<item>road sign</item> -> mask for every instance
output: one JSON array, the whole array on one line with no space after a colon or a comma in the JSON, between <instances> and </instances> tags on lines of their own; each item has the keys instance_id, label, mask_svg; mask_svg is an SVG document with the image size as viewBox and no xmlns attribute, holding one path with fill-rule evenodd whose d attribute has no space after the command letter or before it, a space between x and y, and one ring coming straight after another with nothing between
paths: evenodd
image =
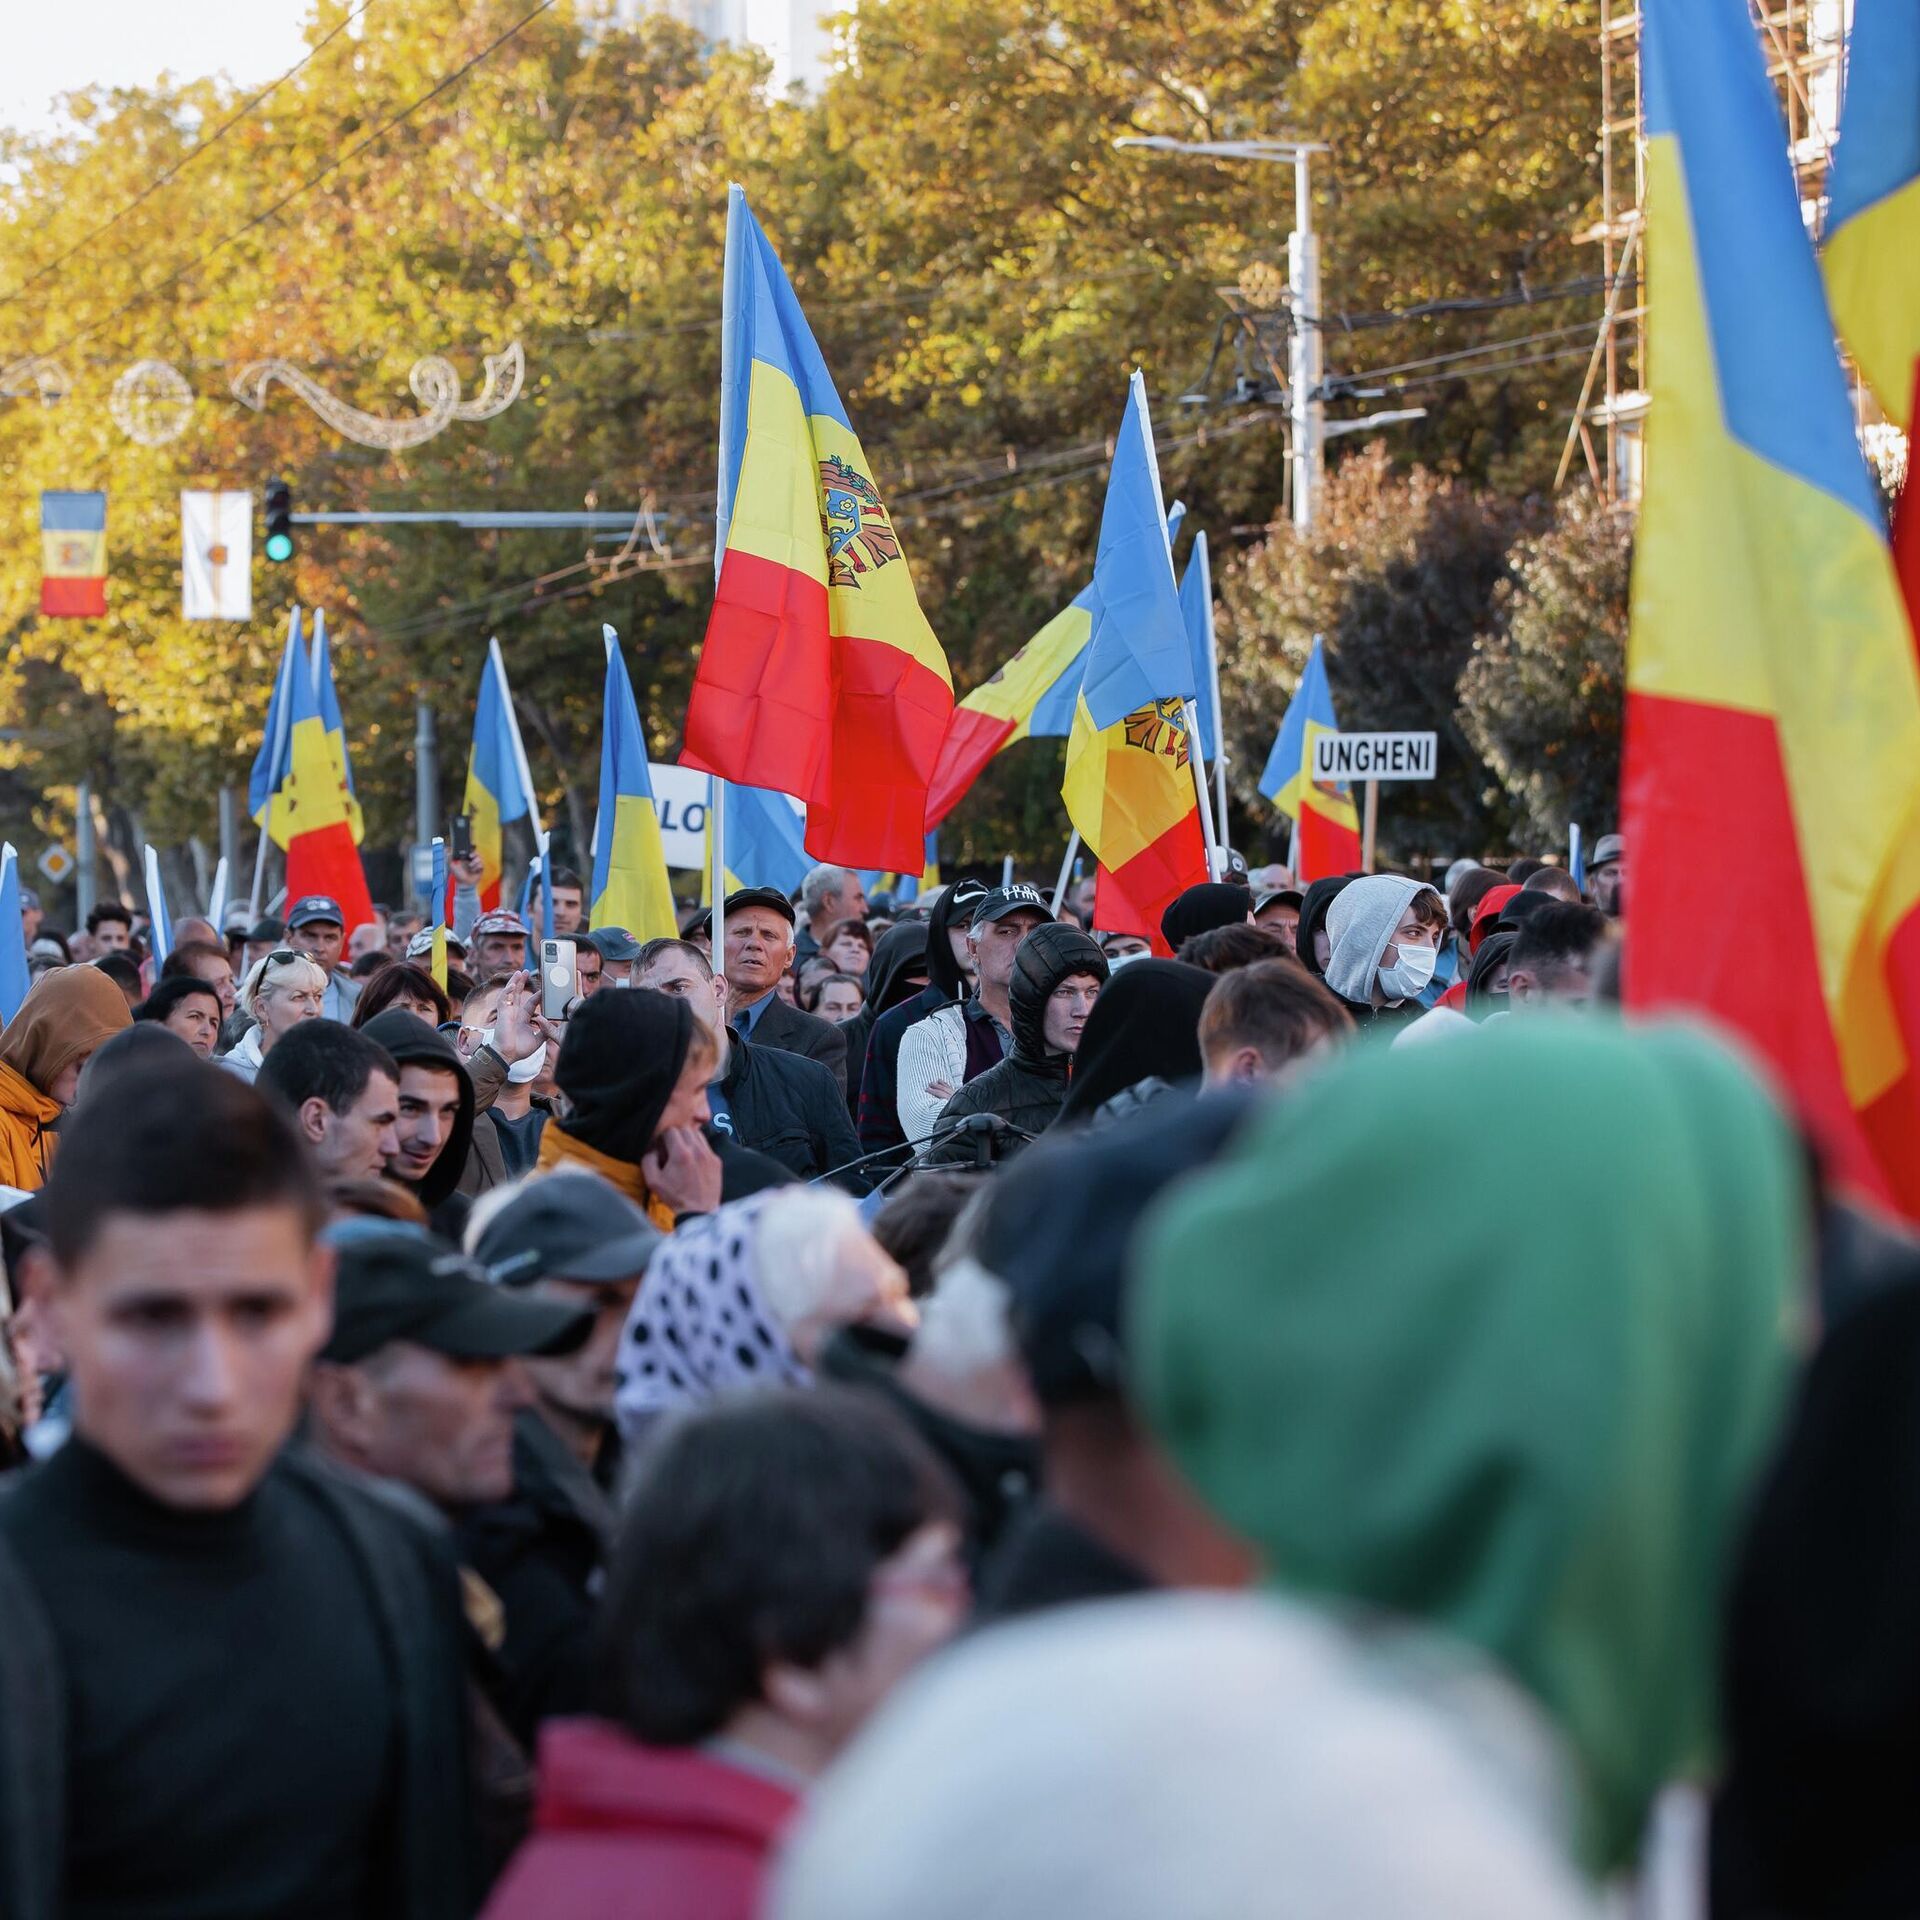
<instances>
[{"instance_id":1,"label":"road sign","mask_svg":"<svg viewBox=\"0 0 1920 1920\"><path fill-rule=\"evenodd\" d=\"M38 857L36 864L40 873L50 884L59 885L73 872L76 863L72 854L62 845L55 843L45 848Z\"/></svg>"},{"instance_id":2,"label":"road sign","mask_svg":"<svg viewBox=\"0 0 1920 1920\"><path fill-rule=\"evenodd\" d=\"M1313 740L1312 777L1317 784L1357 780L1431 780L1436 776L1437 732L1416 732L1318 733Z\"/></svg>"}]
</instances>

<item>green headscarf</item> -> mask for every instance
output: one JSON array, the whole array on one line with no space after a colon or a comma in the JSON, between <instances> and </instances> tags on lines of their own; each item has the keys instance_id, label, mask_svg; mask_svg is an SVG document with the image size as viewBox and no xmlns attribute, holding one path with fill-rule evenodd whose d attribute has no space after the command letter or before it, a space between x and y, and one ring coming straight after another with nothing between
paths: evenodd
<instances>
[{"instance_id":1,"label":"green headscarf","mask_svg":"<svg viewBox=\"0 0 1920 1920\"><path fill-rule=\"evenodd\" d=\"M1141 1404L1200 1496L1259 1550L1274 1582L1293 1591L1390 1610L1450 1632L1493 1657L1546 1707L1570 1746L1583 1785L1583 1853L1599 1871L1628 1863L1661 1783L1709 1757L1721 1603L1732 1536L1778 1421L1808 1240L1807 1199L1795 1141L1781 1115L1733 1058L1705 1036L1679 1029L1629 1031L1599 1020L1512 1019L1447 1047L1366 1050L1273 1106L1225 1160L1163 1202L1138 1240L1131 1339Z\"/></svg>"}]
</instances>

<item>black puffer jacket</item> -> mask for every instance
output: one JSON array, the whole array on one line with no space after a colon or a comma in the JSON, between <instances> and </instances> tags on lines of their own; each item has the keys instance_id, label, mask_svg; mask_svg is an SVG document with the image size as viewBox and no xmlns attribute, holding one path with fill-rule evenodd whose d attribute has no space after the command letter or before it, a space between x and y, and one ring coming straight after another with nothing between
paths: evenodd
<instances>
[{"instance_id":1,"label":"black puffer jacket","mask_svg":"<svg viewBox=\"0 0 1920 1920\"><path fill-rule=\"evenodd\" d=\"M1037 1136L1055 1121L1066 1099L1072 1058L1049 1050L1044 1039L1045 1008L1052 993L1069 977L1085 973L1105 983L1110 968L1098 945L1075 925L1052 923L1035 928L1019 946L1009 990L1013 1054L957 1090L941 1111L935 1137L972 1113L995 1112L1015 1128ZM924 1164L957 1164L973 1160L973 1144L965 1136L928 1150L922 1157Z\"/></svg>"}]
</instances>

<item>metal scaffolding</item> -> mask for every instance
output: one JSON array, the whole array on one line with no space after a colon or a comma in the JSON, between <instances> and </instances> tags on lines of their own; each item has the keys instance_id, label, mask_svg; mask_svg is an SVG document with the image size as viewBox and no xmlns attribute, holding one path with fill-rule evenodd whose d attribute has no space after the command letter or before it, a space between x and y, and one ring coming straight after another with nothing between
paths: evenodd
<instances>
[{"instance_id":1,"label":"metal scaffolding","mask_svg":"<svg viewBox=\"0 0 1920 1920\"><path fill-rule=\"evenodd\" d=\"M1646 412L1642 247L1645 162L1640 60L1640 17L1637 0L1599 0L1598 47L1601 110L1597 149L1600 178L1600 218L1575 238L1599 246L1607 298L1556 476L1556 489L1565 483L1577 456L1606 501L1627 507L1637 503L1643 468L1643 431ZM1779 92L1804 216L1812 233L1820 230L1842 94L1844 48L1853 0L1749 0L1771 76Z\"/></svg>"}]
</instances>

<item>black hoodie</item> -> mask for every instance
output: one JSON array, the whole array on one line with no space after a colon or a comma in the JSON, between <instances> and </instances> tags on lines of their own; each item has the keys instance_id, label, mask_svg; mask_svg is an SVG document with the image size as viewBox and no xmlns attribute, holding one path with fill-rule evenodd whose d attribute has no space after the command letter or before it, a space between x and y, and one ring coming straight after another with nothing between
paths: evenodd
<instances>
[{"instance_id":1,"label":"black hoodie","mask_svg":"<svg viewBox=\"0 0 1920 1920\"><path fill-rule=\"evenodd\" d=\"M910 921L888 928L875 943L863 986L864 1002L860 1012L841 1024L847 1043L847 1104L850 1114L857 1119L864 1076L864 1062L874 1026L881 1015L924 990L909 977L926 973L929 929L926 921Z\"/></svg>"},{"instance_id":2,"label":"black hoodie","mask_svg":"<svg viewBox=\"0 0 1920 1920\"><path fill-rule=\"evenodd\" d=\"M1070 976L1086 973L1105 983L1109 975L1109 964L1097 943L1075 925L1056 922L1037 927L1020 943L1009 987L1012 1054L957 1090L940 1113L936 1136L970 1114L994 1112L1025 1133L1038 1135L1055 1121L1066 1099L1072 1058L1047 1048L1044 1035L1045 1010L1052 993ZM923 1154L925 1164L958 1164L972 1160L974 1145L963 1136Z\"/></svg>"},{"instance_id":3,"label":"black hoodie","mask_svg":"<svg viewBox=\"0 0 1920 1920\"><path fill-rule=\"evenodd\" d=\"M977 883L958 882L943 893L928 916L926 954L930 984L917 995L878 1016L872 1028L860 1081L857 1127L862 1152L871 1153L907 1145L898 1116L898 1057L901 1040L908 1028L927 1015L965 998L966 984L948 938L952 925L969 925L974 910L986 890ZM964 885L967 889L965 900L955 898Z\"/></svg>"},{"instance_id":4,"label":"black hoodie","mask_svg":"<svg viewBox=\"0 0 1920 1920\"><path fill-rule=\"evenodd\" d=\"M1333 902L1356 875L1323 878L1310 883L1304 893L1296 931L1296 954L1302 965L1313 978L1324 984L1324 971L1315 958L1313 936L1315 929L1323 929L1327 913Z\"/></svg>"},{"instance_id":5,"label":"black hoodie","mask_svg":"<svg viewBox=\"0 0 1920 1920\"><path fill-rule=\"evenodd\" d=\"M1204 1069L1197 1036L1200 1012L1218 976L1177 960L1149 958L1131 961L1120 969L1102 992L1088 1020L1075 1058L1071 1089L1060 1116L1063 1121L1088 1120L1111 1099L1151 1078L1177 1085L1199 1079Z\"/></svg>"},{"instance_id":6,"label":"black hoodie","mask_svg":"<svg viewBox=\"0 0 1920 1920\"><path fill-rule=\"evenodd\" d=\"M460 1103L452 1133L435 1162L414 1189L417 1197L430 1215L453 1195L465 1169L474 1129L475 1097L471 1080L452 1042L415 1015L397 1007L375 1017L360 1031L385 1048L403 1070L408 1064L427 1065L451 1071L457 1079Z\"/></svg>"}]
</instances>

